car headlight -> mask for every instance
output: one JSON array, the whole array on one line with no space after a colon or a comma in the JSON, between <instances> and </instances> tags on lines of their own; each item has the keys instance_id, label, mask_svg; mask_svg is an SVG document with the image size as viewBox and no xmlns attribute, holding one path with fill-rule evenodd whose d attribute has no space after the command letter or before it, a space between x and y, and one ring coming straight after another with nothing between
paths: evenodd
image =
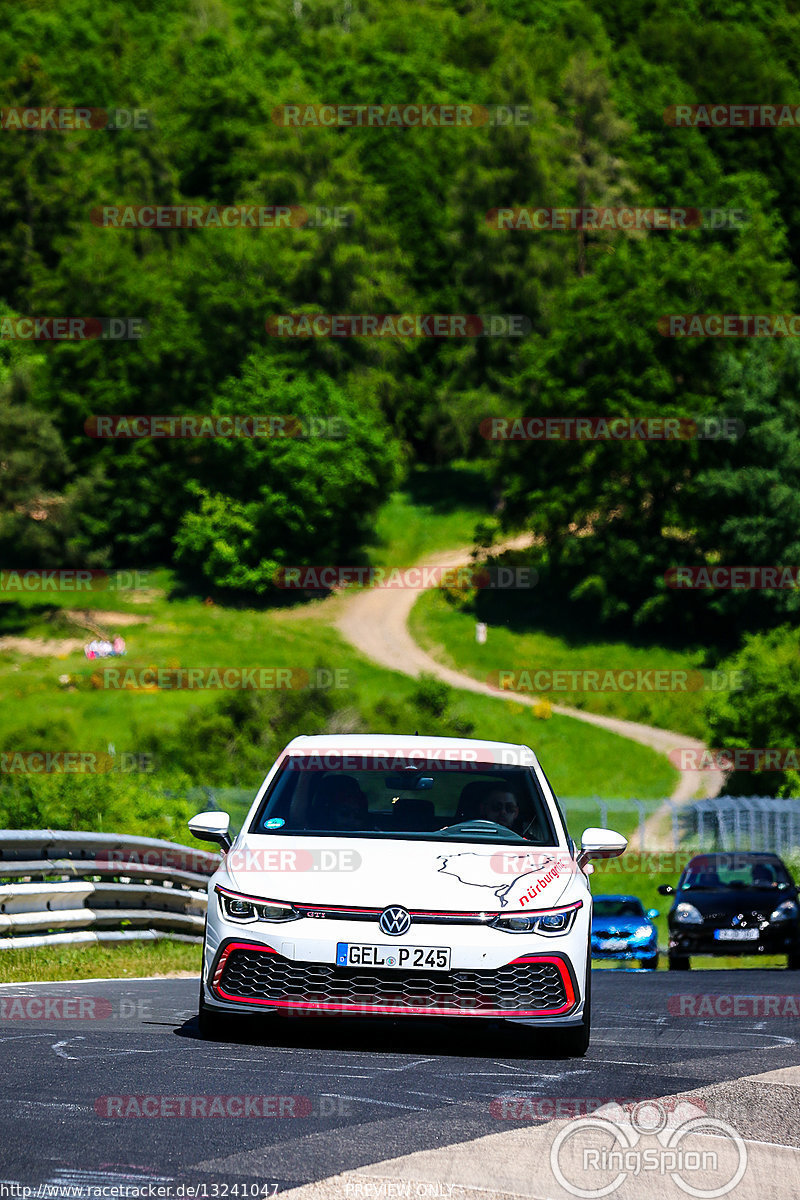
<instances>
[{"instance_id":1,"label":"car headlight","mask_svg":"<svg viewBox=\"0 0 800 1200\"><path fill-rule=\"evenodd\" d=\"M794 901L788 900L783 902L771 913L769 918L770 922L781 922L796 919L798 914L798 907Z\"/></svg>"},{"instance_id":2,"label":"car headlight","mask_svg":"<svg viewBox=\"0 0 800 1200\"><path fill-rule=\"evenodd\" d=\"M677 923L686 924L703 924L703 917L696 907L686 902L681 902L676 907L673 914L673 918Z\"/></svg>"},{"instance_id":3,"label":"car headlight","mask_svg":"<svg viewBox=\"0 0 800 1200\"><path fill-rule=\"evenodd\" d=\"M633 932L632 937L635 940L649 940L654 935L655 931L648 926L641 925Z\"/></svg>"},{"instance_id":4,"label":"car headlight","mask_svg":"<svg viewBox=\"0 0 800 1200\"><path fill-rule=\"evenodd\" d=\"M234 892L217 885L215 889L217 893L222 914L226 919L240 923L249 923L259 921L274 922L284 922L298 919L300 915L291 904L268 899L263 900Z\"/></svg>"},{"instance_id":5,"label":"car headlight","mask_svg":"<svg viewBox=\"0 0 800 1200\"><path fill-rule=\"evenodd\" d=\"M536 913L507 916L497 916L491 923L492 927L509 933L536 933L553 936L562 935L570 931L577 915L578 910L583 906L580 901L566 909L543 913Z\"/></svg>"}]
</instances>

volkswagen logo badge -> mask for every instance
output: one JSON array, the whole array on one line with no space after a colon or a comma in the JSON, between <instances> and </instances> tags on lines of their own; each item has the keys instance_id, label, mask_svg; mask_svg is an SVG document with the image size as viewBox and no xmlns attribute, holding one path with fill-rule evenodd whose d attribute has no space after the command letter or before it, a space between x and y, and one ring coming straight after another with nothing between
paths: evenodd
<instances>
[{"instance_id":1,"label":"volkswagen logo badge","mask_svg":"<svg viewBox=\"0 0 800 1200\"><path fill-rule=\"evenodd\" d=\"M379 918L379 927L382 932L390 936L401 936L407 932L411 924L411 917L407 910L400 906L393 905L384 909Z\"/></svg>"}]
</instances>

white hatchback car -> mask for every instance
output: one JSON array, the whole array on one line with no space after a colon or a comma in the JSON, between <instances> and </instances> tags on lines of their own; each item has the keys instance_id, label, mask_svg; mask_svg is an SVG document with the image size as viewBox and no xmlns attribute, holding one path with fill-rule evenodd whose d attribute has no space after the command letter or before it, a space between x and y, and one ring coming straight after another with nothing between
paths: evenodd
<instances>
[{"instance_id":1,"label":"white hatchback car","mask_svg":"<svg viewBox=\"0 0 800 1200\"><path fill-rule=\"evenodd\" d=\"M207 811L188 822L194 836L221 844L224 861L210 881L200 1000L200 1028L204 1037L231 1031L231 1014L301 1012L369 1015L504 1018L547 1032L547 1046L557 1054L584 1055L590 1035L591 924L590 859L618 856L628 843L609 830L587 829L578 849L568 833L558 802L532 750L521 745L468 739L349 735L298 737L289 744L266 776L240 833L231 844L227 814Z\"/></svg>"}]
</instances>

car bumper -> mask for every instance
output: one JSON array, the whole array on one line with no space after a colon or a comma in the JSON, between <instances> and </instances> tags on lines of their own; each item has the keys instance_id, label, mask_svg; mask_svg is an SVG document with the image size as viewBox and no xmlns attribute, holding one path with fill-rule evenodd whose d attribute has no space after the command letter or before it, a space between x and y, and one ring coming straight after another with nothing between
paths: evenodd
<instances>
[{"instance_id":1,"label":"car bumper","mask_svg":"<svg viewBox=\"0 0 800 1200\"><path fill-rule=\"evenodd\" d=\"M216 910L209 913L204 952L203 989L205 1004L220 1011L255 1014L264 1013L506 1019L533 1025L576 1025L582 1020L587 959L588 921L578 919L570 932L560 937L506 934L485 927L413 925L410 933L392 943L450 947L450 971L409 971L336 965L336 945L341 942L364 944L387 941L376 929L345 921L320 921L306 918L281 925L240 925L227 921Z\"/></svg>"},{"instance_id":2,"label":"car bumper","mask_svg":"<svg viewBox=\"0 0 800 1200\"><path fill-rule=\"evenodd\" d=\"M630 946L623 950L606 950L597 948L593 945L591 951L592 959L599 960L624 961L633 960L650 959L656 956L658 952L657 944L642 946Z\"/></svg>"},{"instance_id":3,"label":"car bumper","mask_svg":"<svg viewBox=\"0 0 800 1200\"><path fill-rule=\"evenodd\" d=\"M742 941L721 941L713 937L713 929L703 929L696 932L671 931L669 939L669 952L674 955L685 956L710 956L723 957L796 953L800 948L797 934L794 930L783 932L772 930L761 931L758 940Z\"/></svg>"}]
</instances>

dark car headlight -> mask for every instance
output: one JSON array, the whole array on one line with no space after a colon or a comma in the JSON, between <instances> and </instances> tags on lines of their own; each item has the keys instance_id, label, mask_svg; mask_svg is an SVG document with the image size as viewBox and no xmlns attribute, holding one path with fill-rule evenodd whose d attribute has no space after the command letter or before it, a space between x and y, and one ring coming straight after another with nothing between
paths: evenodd
<instances>
[{"instance_id":1,"label":"dark car headlight","mask_svg":"<svg viewBox=\"0 0 800 1200\"><path fill-rule=\"evenodd\" d=\"M518 914L506 916L498 915L491 923L491 927L510 933L536 933L551 936L567 934L573 926L578 910L583 906L580 900L576 904L564 909L542 913Z\"/></svg>"},{"instance_id":2,"label":"dark car headlight","mask_svg":"<svg viewBox=\"0 0 800 1200\"><path fill-rule=\"evenodd\" d=\"M270 899L263 899L237 893L218 885L214 888L217 893L222 914L227 920L243 923L262 921L273 923L291 921L299 918L300 914L291 904Z\"/></svg>"},{"instance_id":3,"label":"dark car headlight","mask_svg":"<svg viewBox=\"0 0 800 1200\"><path fill-rule=\"evenodd\" d=\"M699 910L693 905L686 902L681 902L675 908L672 914L673 921L678 924L691 925L703 925L703 917Z\"/></svg>"},{"instance_id":4,"label":"dark car headlight","mask_svg":"<svg viewBox=\"0 0 800 1200\"><path fill-rule=\"evenodd\" d=\"M791 900L786 900L777 906L770 915L769 921L777 923L796 919L798 915L798 908L796 903Z\"/></svg>"}]
</instances>

